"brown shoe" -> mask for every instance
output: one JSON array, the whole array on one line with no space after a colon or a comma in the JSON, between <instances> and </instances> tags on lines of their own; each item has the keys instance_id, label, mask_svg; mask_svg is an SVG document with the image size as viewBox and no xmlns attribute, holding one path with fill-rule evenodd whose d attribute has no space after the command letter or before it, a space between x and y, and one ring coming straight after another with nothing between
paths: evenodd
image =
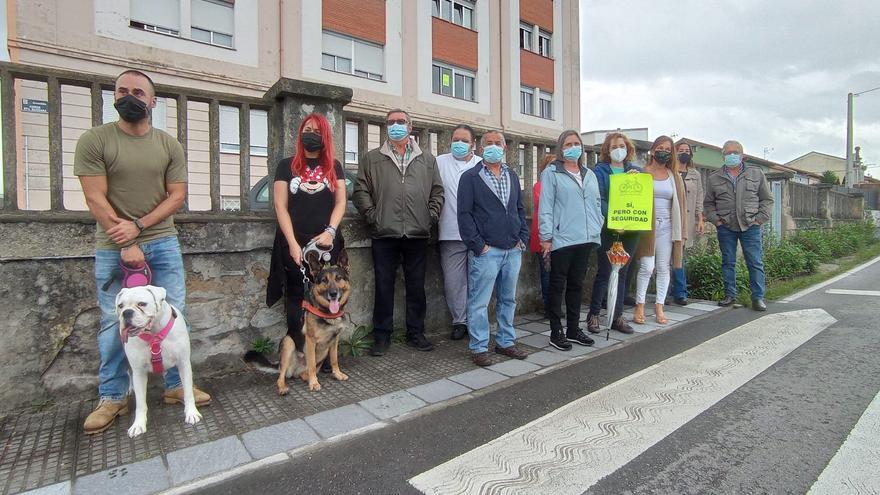
<instances>
[{"instance_id":1,"label":"brown shoe","mask_svg":"<svg viewBox=\"0 0 880 495\"><path fill-rule=\"evenodd\" d=\"M611 328L622 333L627 334L631 334L635 331L633 329L626 321L622 316L621 316L613 321Z\"/></svg>"},{"instance_id":2,"label":"brown shoe","mask_svg":"<svg viewBox=\"0 0 880 495\"><path fill-rule=\"evenodd\" d=\"M589 314L587 320L587 329L590 333L597 334L600 332L600 319L599 315Z\"/></svg>"},{"instance_id":3,"label":"brown shoe","mask_svg":"<svg viewBox=\"0 0 880 495\"><path fill-rule=\"evenodd\" d=\"M527 353L519 349L514 345L512 345L506 348L502 348L496 345L494 351L499 354L515 359L521 360L525 359L528 355Z\"/></svg>"},{"instance_id":4,"label":"brown shoe","mask_svg":"<svg viewBox=\"0 0 880 495\"><path fill-rule=\"evenodd\" d=\"M473 353L472 356L473 362L478 366L484 367L488 366L492 364L488 354L488 352L482 352L478 353Z\"/></svg>"},{"instance_id":5,"label":"brown shoe","mask_svg":"<svg viewBox=\"0 0 880 495\"><path fill-rule=\"evenodd\" d=\"M96 434L104 431L112 425L116 417L128 414L128 399L118 401L110 400L101 400L96 408L89 414L84 423L83 429L86 435Z\"/></svg>"},{"instance_id":6,"label":"brown shoe","mask_svg":"<svg viewBox=\"0 0 880 495\"><path fill-rule=\"evenodd\" d=\"M166 391L164 395L164 402L167 404L173 404L178 403L183 404L184 400L183 391L183 387L179 387L170 391ZM197 407L203 407L209 405L212 400L211 396L193 385L194 400Z\"/></svg>"}]
</instances>

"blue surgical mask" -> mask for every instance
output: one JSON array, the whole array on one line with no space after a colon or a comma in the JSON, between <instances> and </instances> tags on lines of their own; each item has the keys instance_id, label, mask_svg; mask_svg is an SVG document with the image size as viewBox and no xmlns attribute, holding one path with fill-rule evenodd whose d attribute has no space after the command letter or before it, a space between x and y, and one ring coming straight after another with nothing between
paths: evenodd
<instances>
[{"instance_id":1,"label":"blue surgical mask","mask_svg":"<svg viewBox=\"0 0 880 495\"><path fill-rule=\"evenodd\" d=\"M482 157L486 162L491 164L498 163L502 161L504 157L504 150L501 146L495 145L489 145L484 148Z\"/></svg>"},{"instance_id":2,"label":"blue surgical mask","mask_svg":"<svg viewBox=\"0 0 880 495\"><path fill-rule=\"evenodd\" d=\"M387 133L389 137L392 141L400 141L406 137L407 137L409 133L407 125L403 124L399 124L395 123L387 127Z\"/></svg>"},{"instance_id":3,"label":"blue surgical mask","mask_svg":"<svg viewBox=\"0 0 880 495\"><path fill-rule=\"evenodd\" d=\"M582 147L578 146L572 146L563 150L563 156L565 160L572 161L577 161L581 156L583 151Z\"/></svg>"},{"instance_id":4,"label":"blue surgical mask","mask_svg":"<svg viewBox=\"0 0 880 495\"><path fill-rule=\"evenodd\" d=\"M460 160L466 158L470 151L470 145L471 144L459 141L456 141L451 144L451 152L453 157Z\"/></svg>"},{"instance_id":5,"label":"blue surgical mask","mask_svg":"<svg viewBox=\"0 0 880 495\"><path fill-rule=\"evenodd\" d=\"M742 160L742 155L735 153L724 155L724 165L728 167L736 167L740 165Z\"/></svg>"}]
</instances>

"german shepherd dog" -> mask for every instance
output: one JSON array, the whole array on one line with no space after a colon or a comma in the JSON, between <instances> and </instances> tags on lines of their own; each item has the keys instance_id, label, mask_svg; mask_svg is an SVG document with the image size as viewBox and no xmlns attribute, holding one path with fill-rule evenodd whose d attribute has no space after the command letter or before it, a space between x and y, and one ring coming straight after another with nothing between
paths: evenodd
<instances>
[{"instance_id":1,"label":"german shepherd dog","mask_svg":"<svg viewBox=\"0 0 880 495\"><path fill-rule=\"evenodd\" d=\"M333 377L338 380L347 380L348 376L340 370L338 362L338 346L339 336L345 324L344 308L349 298L351 289L348 260L346 250L342 248L336 265L324 265L316 251L307 251L304 260L310 272L312 282L305 292L303 304L304 322L301 330L304 336L304 350L296 349L293 339L287 334L282 338L279 355L280 363L272 363L261 353L250 351L244 355L244 362L256 364L255 368L266 371L279 373L276 384L278 395L286 395L289 391L286 379L296 375L308 384L310 390L317 391L322 389L316 374L318 363L329 357Z\"/></svg>"}]
</instances>

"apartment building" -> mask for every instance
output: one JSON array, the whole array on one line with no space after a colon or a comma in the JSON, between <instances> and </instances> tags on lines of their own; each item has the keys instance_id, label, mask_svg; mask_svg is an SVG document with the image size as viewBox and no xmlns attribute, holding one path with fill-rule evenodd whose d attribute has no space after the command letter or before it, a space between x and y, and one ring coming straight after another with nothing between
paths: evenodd
<instances>
[{"instance_id":1,"label":"apartment building","mask_svg":"<svg viewBox=\"0 0 880 495\"><path fill-rule=\"evenodd\" d=\"M499 128L525 138L554 139L561 130L580 126L579 5L577 0L48 0L42 1L6 0L5 21L10 62L94 74L115 75L125 68L143 69L161 84L260 98L281 77L351 87L354 96L346 109L360 114L381 115L390 108L407 108L415 120L446 125L468 123L483 128ZM45 82L19 81L16 88L18 198L21 209L48 209L48 141ZM62 92L64 208L75 210L86 208L76 178L71 175L76 139L92 124L89 89L63 85ZM189 101L187 110L190 210L209 209L208 104ZM220 178L222 209L236 209L239 196L239 109L220 106ZM268 172L266 111L253 109L250 115L251 182L255 183ZM175 135L178 126L176 100L160 98L153 115L154 125ZM347 123L344 135L346 165L355 167L360 153L357 124ZM104 90L104 122L116 119L111 92ZM368 145L378 146L379 131L370 126Z\"/></svg>"}]
</instances>

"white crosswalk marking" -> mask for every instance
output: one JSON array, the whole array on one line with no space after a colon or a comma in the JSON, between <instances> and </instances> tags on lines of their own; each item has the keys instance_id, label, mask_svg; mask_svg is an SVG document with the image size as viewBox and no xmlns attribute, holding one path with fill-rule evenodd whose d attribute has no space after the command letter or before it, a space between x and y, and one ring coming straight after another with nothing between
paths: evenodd
<instances>
[{"instance_id":1,"label":"white crosswalk marking","mask_svg":"<svg viewBox=\"0 0 880 495\"><path fill-rule=\"evenodd\" d=\"M829 289L824 292L831 294L842 295L846 295L869 296L880 297L880 291L866 290L840 289Z\"/></svg>"},{"instance_id":2,"label":"white crosswalk marking","mask_svg":"<svg viewBox=\"0 0 880 495\"><path fill-rule=\"evenodd\" d=\"M579 494L621 467L778 361L836 321L822 309L811 309L764 316L599 390L503 436L409 480L414 487L427 494L516 493Z\"/></svg>"},{"instance_id":3,"label":"white crosswalk marking","mask_svg":"<svg viewBox=\"0 0 880 495\"><path fill-rule=\"evenodd\" d=\"M880 494L880 393L875 397L838 451L823 471L808 493L815 495L835 495L844 493L861 494Z\"/></svg>"}]
</instances>

